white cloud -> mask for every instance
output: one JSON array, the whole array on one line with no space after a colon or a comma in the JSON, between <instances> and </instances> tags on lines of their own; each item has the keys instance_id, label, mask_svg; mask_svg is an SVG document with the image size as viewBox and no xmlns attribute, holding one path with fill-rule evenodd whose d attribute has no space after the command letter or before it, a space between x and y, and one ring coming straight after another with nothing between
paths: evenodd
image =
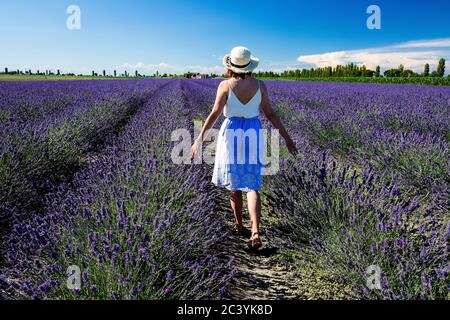
<instances>
[{"instance_id":1,"label":"white cloud","mask_svg":"<svg viewBox=\"0 0 450 320\"><path fill-rule=\"evenodd\" d=\"M402 44L399 44L392 47L399 48L427 48L446 47L450 47L450 39L434 39L430 40L425 40L409 41Z\"/></svg>"},{"instance_id":2,"label":"white cloud","mask_svg":"<svg viewBox=\"0 0 450 320\"><path fill-rule=\"evenodd\" d=\"M145 64L140 62L135 64L126 63L119 66L115 67L119 72L125 71L133 72L136 70L141 73L152 74L157 71L160 73L178 74L190 71L190 72L203 73L213 73L220 74L224 72L224 67L220 66L208 66L192 65L188 66L178 65L173 65L163 62L156 64Z\"/></svg>"},{"instance_id":3,"label":"white cloud","mask_svg":"<svg viewBox=\"0 0 450 320\"><path fill-rule=\"evenodd\" d=\"M344 65L348 63L355 63L361 65L365 65L369 68L373 69L378 65L385 69L398 67L401 63L407 68L411 69L417 72L422 72L425 63L430 64L431 68L435 68L440 58L445 57L447 60L450 56L450 39L433 39L429 40L411 41L395 45L382 47L343 51L337 51L319 54L298 56L297 61L311 64L317 67Z\"/></svg>"}]
</instances>

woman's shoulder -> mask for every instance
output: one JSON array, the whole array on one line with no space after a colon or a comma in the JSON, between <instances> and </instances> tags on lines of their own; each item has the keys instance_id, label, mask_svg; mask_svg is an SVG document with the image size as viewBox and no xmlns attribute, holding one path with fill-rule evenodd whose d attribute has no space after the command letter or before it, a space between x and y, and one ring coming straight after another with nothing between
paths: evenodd
<instances>
[{"instance_id":1,"label":"woman's shoulder","mask_svg":"<svg viewBox=\"0 0 450 320\"><path fill-rule=\"evenodd\" d=\"M221 81L218 87L218 91L225 92L223 93L227 93L230 87L229 80L227 79Z\"/></svg>"},{"instance_id":2,"label":"woman's shoulder","mask_svg":"<svg viewBox=\"0 0 450 320\"><path fill-rule=\"evenodd\" d=\"M221 81L219 85L219 87L228 87L229 85L229 79L225 79Z\"/></svg>"},{"instance_id":3,"label":"woman's shoulder","mask_svg":"<svg viewBox=\"0 0 450 320\"><path fill-rule=\"evenodd\" d=\"M258 82L259 87L261 91L265 93L267 92L267 88L263 80L257 79L256 79Z\"/></svg>"},{"instance_id":4,"label":"woman's shoulder","mask_svg":"<svg viewBox=\"0 0 450 320\"><path fill-rule=\"evenodd\" d=\"M257 82L258 80L258 82L262 89L264 87L265 89L266 85L265 87L265 82L263 80L259 79L255 79Z\"/></svg>"}]
</instances>

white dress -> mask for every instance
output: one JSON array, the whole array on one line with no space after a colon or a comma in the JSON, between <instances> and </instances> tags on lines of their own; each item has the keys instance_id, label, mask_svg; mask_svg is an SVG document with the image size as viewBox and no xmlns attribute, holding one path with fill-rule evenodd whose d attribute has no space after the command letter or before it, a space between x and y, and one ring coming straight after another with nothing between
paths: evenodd
<instances>
[{"instance_id":1,"label":"white dress","mask_svg":"<svg viewBox=\"0 0 450 320\"><path fill-rule=\"evenodd\" d=\"M262 95L260 85L256 93L248 103L242 104L231 89L229 89L227 102L224 108L224 115L226 118L222 124L217 140L214 169L213 174L212 181L216 186L228 188L228 190L257 191L261 188L264 165L264 154L265 146L261 123L259 118Z\"/></svg>"}]
</instances>

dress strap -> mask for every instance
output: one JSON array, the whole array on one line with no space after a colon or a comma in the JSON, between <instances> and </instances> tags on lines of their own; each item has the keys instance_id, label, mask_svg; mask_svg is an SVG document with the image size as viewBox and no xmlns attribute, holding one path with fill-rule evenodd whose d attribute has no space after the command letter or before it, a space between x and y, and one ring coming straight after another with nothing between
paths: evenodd
<instances>
[{"instance_id":1,"label":"dress strap","mask_svg":"<svg viewBox=\"0 0 450 320\"><path fill-rule=\"evenodd\" d=\"M231 88L229 81L227 81L228 85L228 90L227 99L227 103L229 100Z\"/></svg>"},{"instance_id":2,"label":"dress strap","mask_svg":"<svg viewBox=\"0 0 450 320\"><path fill-rule=\"evenodd\" d=\"M261 80L258 79L259 92L261 100L262 100L261 84Z\"/></svg>"}]
</instances>

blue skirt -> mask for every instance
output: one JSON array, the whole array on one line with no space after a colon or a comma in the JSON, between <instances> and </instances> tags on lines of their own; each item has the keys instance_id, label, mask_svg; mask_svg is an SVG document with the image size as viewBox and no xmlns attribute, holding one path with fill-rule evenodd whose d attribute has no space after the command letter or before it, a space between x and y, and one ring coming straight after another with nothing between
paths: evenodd
<instances>
[{"instance_id":1,"label":"blue skirt","mask_svg":"<svg viewBox=\"0 0 450 320\"><path fill-rule=\"evenodd\" d=\"M264 159L265 141L261 123L258 117L250 118L243 118L234 117L230 118L226 118L222 125L218 135L215 156L215 160L212 181L216 186L223 187L233 191L238 190L247 192L252 191L257 191L261 188L264 165Z\"/></svg>"}]
</instances>

